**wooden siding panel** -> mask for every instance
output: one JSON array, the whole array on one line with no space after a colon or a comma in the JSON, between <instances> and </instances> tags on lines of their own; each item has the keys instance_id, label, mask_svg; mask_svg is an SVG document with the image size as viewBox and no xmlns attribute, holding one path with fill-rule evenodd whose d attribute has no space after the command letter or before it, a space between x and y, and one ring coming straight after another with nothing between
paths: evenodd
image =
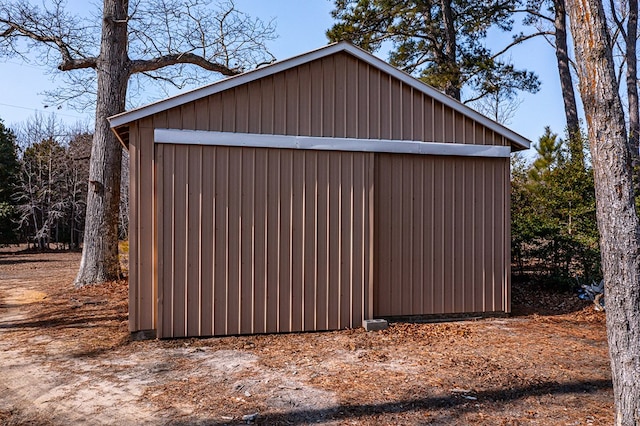
<instances>
[{"instance_id":1,"label":"wooden siding panel","mask_svg":"<svg viewBox=\"0 0 640 426\"><path fill-rule=\"evenodd\" d=\"M456 124L454 121L455 115L454 111L451 108L443 106L443 123L444 131L443 142L451 143L452 142L456 142L456 136L455 132Z\"/></svg>"},{"instance_id":2,"label":"wooden siding panel","mask_svg":"<svg viewBox=\"0 0 640 426\"><path fill-rule=\"evenodd\" d=\"M235 123L234 130L235 132L248 133L250 128L249 123L250 117L249 90L249 84L237 87L234 91L235 93Z\"/></svg>"},{"instance_id":3,"label":"wooden siding panel","mask_svg":"<svg viewBox=\"0 0 640 426\"><path fill-rule=\"evenodd\" d=\"M297 135L308 136L312 134L312 123L314 120L311 107L312 103L312 83L311 70L309 65L305 64L298 69L298 89L297 133Z\"/></svg>"},{"instance_id":4,"label":"wooden siding panel","mask_svg":"<svg viewBox=\"0 0 640 426\"><path fill-rule=\"evenodd\" d=\"M342 119L345 129L344 133L346 137L353 138L357 138L359 133L359 111L360 105L358 100L359 98L359 81L358 66L359 62L355 58L345 57L346 61L345 65L344 110ZM339 68L336 72L340 72Z\"/></svg>"},{"instance_id":5,"label":"wooden siding panel","mask_svg":"<svg viewBox=\"0 0 640 426\"><path fill-rule=\"evenodd\" d=\"M388 154L377 154L376 163L375 192L374 316L414 315L504 311L508 289L508 260L505 256L508 231L508 194L503 194L508 176L509 159L478 159L459 157L437 157Z\"/></svg>"},{"instance_id":6,"label":"wooden siding panel","mask_svg":"<svg viewBox=\"0 0 640 426\"><path fill-rule=\"evenodd\" d=\"M201 313L202 271L202 157L202 146L194 146L188 148L187 157L188 164L187 214L187 240L186 244L187 269L186 278L187 282L186 291L186 318L187 324L186 335L202 335L201 325L202 311Z\"/></svg>"},{"instance_id":7,"label":"wooden siding panel","mask_svg":"<svg viewBox=\"0 0 640 426\"><path fill-rule=\"evenodd\" d=\"M324 95L325 91L324 86L322 62L320 62L310 66L310 80L309 84L311 89L310 97L310 112L311 116L310 135L322 136L324 129Z\"/></svg>"},{"instance_id":8,"label":"wooden siding panel","mask_svg":"<svg viewBox=\"0 0 640 426\"><path fill-rule=\"evenodd\" d=\"M228 226L229 216L228 206L229 202L229 147L214 147L215 165L215 199L214 204L215 212L214 216L215 220L214 251L215 260L214 273L214 316L214 335L223 335L228 334L227 322L227 313L229 309L228 293L229 255L229 230Z\"/></svg>"},{"instance_id":9,"label":"wooden siding panel","mask_svg":"<svg viewBox=\"0 0 640 426\"><path fill-rule=\"evenodd\" d=\"M206 130L217 131L221 131L223 128L223 111L222 94L216 94L208 97L209 103L208 107L209 123L209 128Z\"/></svg>"},{"instance_id":10,"label":"wooden siding panel","mask_svg":"<svg viewBox=\"0 0 640 426\"><path fill-rule=\"evenodd\" d=\"M329 56L225 91L163 113L171 120L170 127L190 129L271 134L404 140L506 145L508 141L482 125L403 83L395 78L345 53Z\"/></svg>"},{"instance_id":11,"label":"wooden siding panel","mask_svg":"<svg viewBox=\"0 0 640 426\"><path fill-rule=\"evenodd\" d=\"M267 272L266 278L267 282L267 291L266 295L267 301L266 328L267 332L275 332L279 330L279 293L280 271L280 264L279 260L281 256L280 248L281 228L280 216L281 208L281 203L277 201L282 198L280 190L280 176L281 150L267 150L266 154L268 163L267 170L268 171L267 198L268 202L266 211L267 229L267 251L268 255Z\"/></svg>"},{"instance_id":12,"label":"wooden siding panel","mask_svg":"<svg viewBox=\"0 0 640 426\"><path fill-rule=\"evenodd\" d=\"M380 113L378 118L379 122L379 139L392 139L392 122L391 124L392 108L393 108L391 95L392 77L379 71L380 80L379 85L379 97Z\"/></svg>"},{"instance_id":13,"label":"wooden siding panel","mask_svg":"<svg viewBox=\"0 0 640 426\"><path fill-rule=\"evenodd\" d=\"M331 329L359 326L364 317L365 277L363 272L369 268L370 260L365 242L365 229L369 212L366 194L370 191L369 162L373 157L363 153L341 153L199 146L161 145L157 160L162 163L163 181L159 186L162 208L158 217L163 229L159 234L162 257L167 259L160 274L163 284L163 311L161 337L220 335ZM207 173L203 161L215 163L215 170Z\"/></svg>"},{"instance_id":14,"label":"wooden siding panel","mask_svg":"<svg viewBox=\"0 0 640 426\"><path fill-rule=\"evenodd\" d=\"M201 211L201 299L200 303L201 321L201 329L200 333L203 335L213 335L213 330L214 298L213 291L215 256L215 248L213 242L215 239L215 192L214 153L215 149L202 149ZM159 188L158 193L162 192Z\"/></svg>"},{"instance_id":15,"label":"wooden siding panel","mask_svg":"<svg viewBox=\"0 0 640 426\"><path fill-rule=\"evenodd\" d=\"M167 300L167 293L171 293L172 313L171 323L173 324L171 337L183 337L187 335L186 309L187 275L187 268L188 252L187 248L188 234L188 183L189 169L188 154L189 146L175 146L174 171L173 205L164 207L174 209L174 227L173 231L174 237L173 244L175 252L174 257L174 277L172 291L165 291L165 304Z\"/></svg>"},{"instance_id":16,"label":"wooden siding panel","mask_svg":"<svg viewBox=\"0 0 640 426\"><path fill-rule=\"evenodd\" d=\"M129 256L130 260L129 267L129 328L130 332L142 330L140 318L140 276L138 270L139 248L140 243L139 222L140 215L139 210L140 164L138 149L140 142L139 126L134 125L130 127L130 140L129 155L130 175L129 209L130 213L129 228Z\"/></svg>"},{"instance_id":17,"label":"wooden siding panel","mask_svg":"<svg viewBox=\"0 0 640 426\"><path fill-rule=\"evenodd\" d=\"M240 256L239 262L240 266L240 300L239 304L240 316L240 334L254 333L256 321L254 314L256 301L254 297L256 292L255 283L256 246L255 241L256 217L260 215L256 209L255 199L256 189L256 173L255 150L241 150L241 183L238 190L241 194L240 207L240 229L239 240L241 248L239 252Z\"/></svg>"},{"instance_id":18,"label":"wooden siding panel","mask_svg":"<svg viewBox=\"0 0 640 426\"><path fill-rule=\"evenodd\" d=\"M273 76L273 86L274 90L273 97L273 129L272 127L273 134L286 134L286 111L287 106L286 103L286 85L285 74L281 73Z\"/></svg>"},{"instance_id":19,"label":"wooden siding panel","mask_svg":"<svg viewBox=\"0 0 640 426\"><path fill-rule=\"evenodd\" d=\"M242 150L234 149L229 148L228 151L228 164L227 181L223 183L227 188L227 196L228 201L226 207L228 214L228 235L226 243L226 247L228 251L228 280L226 284L227 296L227 315L226 319L227 327L227 334L240 334L241 302L240 296L241 280L241 265L242 257L240 252L241 248L241 223L242 196L241 189L245 183L242 179Z\"/></svg>"},{"instance_id":20,"label":"wooden siding panel","mask_svg":"<svg viewBox=\"0 0 640 426\"><path fill-rule=\"evenodd\" d=\"M441 103L434 100L432 114L433 112L433 142L447 142L446 137L445 131L444 114L444 110L445 106Z\"/></svg>"},{"instance_id":21,"label":"wooden siding panel","mask_svg":"<svg viewBox=\"0 0 640 426\"><path fill-rule=\"evenodd\" d=\"M260 132L266 134L274 134L274 112L275 110L274 77L268 77L260 80L260 95L261 100L260 105L260 124L261 122Z\"/></svg>"},{"instance_id":22,"label":"wooden siding panel","mask_svg":"<svg viewBox=\"0 0 640 426\"><path fill-rule=\"evenodd\" d=\"M368 108L368 135L362 137L374 139L381 139L381 118L383 107L381 100L380 102L381 95L380 91L381 79L381 73L375 69L369 69L369 87L365 90L368 94L369 100L368 105L364 105ZM364 131L361 129L360 134Z\"/></svg>"},{"instance_id":23,"label":"wooden siding panel","mask_svg":"<svg viewBox=\"0 0 640 426\"><path fill-rule=\"evenodd\" d=\"M371 93L371 72L368 65L358 61L357 66L356 88L355 99L357 100L356 109L357 130L356 135L361 138L370 138L373 133L370 127L370 120L374 110L377 110L378 105L371 103L370 99Z\"/></svg>"},{"instance_id":24,"label":"wooden siding panel","mask_svg":"<svg viewBox=\"0 0 640 426\"><path fill-rule=\"evenodd\" d=\"M209 103L208 99L205 98L195 101L195 119L194 130L210 130L209 118ZM189 128L187 125L185 128Z\"/></svg>"},{"instance_id":25,"label":"wooden siding panel","mask_svg":"<svg viewBox=\"0 0 640 426\"><path fill-rule=\"evenodd\" d=\"M139 236L137 249L138 283L139 325L141 330L148 330L155 329L156 317L156 286L153 279L156 275L155 266L155 251L153 247L155 238L154 217L154 145L150 143L141 143L138 147L137 156L138 170L137 168L139 190L137 195L138 201L137 216L136 220ZM151 118L140 121L139 130L140 141L153 141L153 127Z\"/></svg>"},{"instance_id":26,"label":"wooden siding panel","mask_svg":"<svg viewBox=\"0 0 640 426\"><path fill-rule=\"evenodd\" d=\"M417 92L414 96L413 88L405 84L401 84L401 92L402 106L401 115L398 121L401 128L402 140L415 140L414 133L414 99L421 99Z\"/></svg>"},{"instance_id":27,"label":"wooden siding panel","mask_svg":"<svg viewBox=\"0 0 640 426\"><path fill-rule=\"evenodd\" d=\"M254 201L254 222L255 226L254 231L254 254L255 264L253 274L254 297L253 312L253 333L264 333L268 331L267 322L268 301L267 296L267 282L268 263L269 257L273 254L268 251L267 236L267 219L268 205L271 204L267 196L268 192L268 150L255 150Z\"/></svg>"},{"instance_id":28,"label":"wooden siding panel","mask_svg":"<svg viewBox=\"0 0 640 426\"><path fill-rule=\"evenodd\" d=\"M317 162L317 213L316 220L318 221L317 228L317 288L316 286L317 297L315 307L317 313L315 319L315 329L322 330L329 329L328 309L329 305L330 257L330 218L328 221L330 208L329 197L330 192L329 181L330 167L329 169L330 155L327 151L316 152Z\"/></svg>"},{"instance_id":29,"label":"wooden siding panel","mask_svg":"<svg viewBox=\"0 0 640 426\"><path fill-rule=\"evenodd\" d=\"M317 250L318 240L318 226L319 216L317 200L318 200L318 157L317 152L313 151L306 154L302 160L304 163L304 182L303 186L304 194L304 205L302 206L304 218L303 259L303 270L301 276L303 297L302 330L311 330L316 329L316 319L318 312L316 301L318 294L318 254Z\"/></svg>"},{"instance_id":30,"label":"wooden siding panel","mask_svg":"<svg viewBox=\"0 0 640 426\"><path fill-rule=\"evenodd\" d=\"M292 172L291 215L291 277L290 281L291 285L291 320L290 331L303 331L304 304L304 280L305 258L304 245L305 247L305 214L304 216L306 198L305 163L306 152L293 150L291 162L292 164ZM309 258L306 262L311 263L313 259Z\"/></svg>"},{"instance_id":31,"label":"wooden siding panel","mask_svg":"<svg viewBox=\"0 0 640 426\"><path fill-rule=\"evenodd\" d=\"M347 132L347 125L346 121L347 111L347 102L349 101L347 97L347 66L346 61L347 59L345 55L336 55L334 61L334 66L333 70L334 76L334 101L332 106L333 112L333 128L334 136L346 136Z\"/></svg>"},{"instance_id":32,"label":"wooden siding panel","mask_svg":"<svg viewBox=\"0 0 640 426\"><path fill-rule=\"evenodd\" d=\"M278 300L278 331L287 331L291 326L291 297L292 275L291 265L292 255L292 230L293 222L292 217L293 201L292 186L293 182L292 169L292 150L282 150L281 154L280 171L280 191L281 198L278 200L281 205L280 214L279 263Z\"/></svg>"},{"instance_id":33,"label":"wooden siding panel","mask_svg":"<svg viewBox=\"0 0 640 426\"><path fill-rule=\"evenodd\" d=\"M321 78L323 86L322 95L319 101L322 105L322 114L321 118L322 122L321 134L316 136L331 137L336 137L337 135L335 131L335 115L334 113L336 101L335 62L334 57L328 57L321 60L319 64L321 67L322 73Z\"/></svg>"}]
</instances>

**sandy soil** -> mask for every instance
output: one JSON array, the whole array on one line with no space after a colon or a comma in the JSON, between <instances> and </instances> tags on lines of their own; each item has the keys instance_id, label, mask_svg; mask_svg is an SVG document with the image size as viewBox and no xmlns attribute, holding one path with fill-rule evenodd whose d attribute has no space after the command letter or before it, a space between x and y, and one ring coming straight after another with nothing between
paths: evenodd
<instances>
[{"instance_id":1,"label":"sandy soil","mask_svg":"<svg viewBox=\"0 0 640 426\"><path fill-rule=\"evenodd\" d=\"M71 285L80 258L78 253L31 253L0 251L0 424L13 425L135 425L244 424L243 416L256 414L256 424L343 424L612 425L612 394L603 314L571 295L552 295L514 287L514 313L511 317L442 323L396 323L384 332L366 332L361 329L334 332L160 341L131 341L127 328L127 290L125 281L75 291Z\"/></svg>"}]
</instances>

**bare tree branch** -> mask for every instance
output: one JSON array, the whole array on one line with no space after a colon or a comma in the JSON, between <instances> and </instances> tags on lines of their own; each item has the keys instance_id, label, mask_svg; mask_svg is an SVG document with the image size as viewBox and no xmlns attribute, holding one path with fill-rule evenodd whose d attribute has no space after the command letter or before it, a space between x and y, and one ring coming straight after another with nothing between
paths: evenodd
<instances>
[{"instance_id":1,"label":"bare tree branch","mask_svg":"<svg viewBox=\"0 0 640 426\"><path fill-rule=\"evenodd\" d=\"M217 63L211 62L200 56L190 53L174 54L166 55L152 59L146 60L135 60L131 61L131 66L130 71L132 74L153 71L170 66L180 64L191 64L196 65L206 70L216 72L226 76L236 75L242 72L242 69L228 67Z\"/></svg>"},{"instance_id":2,"label":"bare tree branch","mask_svg":"<svg viewBox=\"0 0 640 426\"><path fill-rule=\"evenodd\" d=\"M61 63L57 68L61 71L66 71L91 68L94 69L97 67L97 58L91 57L92 58L72 59L66 60Z\"/></svg>"},{"instance_id":3,"label":"bare tree branch","mask_svg":"<svg viewBox=\"0 0 640 426\"><path fill-rule=\"evenodd\" d=\"M505 53L509 50L515 46L520 44L530 39L541 36L552 36L555 34L550 31L541 31L526 35L520 35L514 38L514 40L499 51L492 55L493 60L494 59Z\"/></svg>"}]
</instances>

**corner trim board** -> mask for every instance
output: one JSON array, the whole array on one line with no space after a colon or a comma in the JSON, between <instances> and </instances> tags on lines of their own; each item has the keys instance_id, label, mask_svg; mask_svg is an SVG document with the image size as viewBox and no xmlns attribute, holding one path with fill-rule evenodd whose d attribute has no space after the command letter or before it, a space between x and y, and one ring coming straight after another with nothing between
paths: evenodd
<instances>
[{"instance_id":1,"label":"corner trim board","mask_svg":"<svg viewBox=\"0 0 640 426\"><path fill-rule=\"evenodd\" d=\"M339 138L262 134L170 129L154 129L154 143L169 144L203 145L222 146L317 150L364 152L399 153L429 155L479 157L509 158L512 149L508 146L488 145L477 145L453 143L430 142L399 140Z\"/></svg>"}]
</instances>

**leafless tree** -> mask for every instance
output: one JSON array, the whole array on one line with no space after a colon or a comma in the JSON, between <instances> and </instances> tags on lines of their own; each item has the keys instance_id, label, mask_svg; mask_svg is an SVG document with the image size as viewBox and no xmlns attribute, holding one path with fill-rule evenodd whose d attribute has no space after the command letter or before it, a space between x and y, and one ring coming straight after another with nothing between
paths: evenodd
<instances>
[{"instance_id":1,"label":"leafless tree","mask_svg":"<svg viewBox=\"0 0 640 426\"><path fill-rule=\"evenodd\" d=\"M84 230L89 171L89 164L92 141L92 135L86 129L80 128L72 130L67 148L68 156L67 154L68 167L65 177L66 189L65 193L68 200L68 209L66 217L68 223L69 241L70 248L75 249L79 248Z\"/></svg>"},{"instance_id":2,"label":"leafless tree","mask_svg":"<svg viewBox=\"0 0 640 426\"><path fill-rule=\"evenodd\" d=\"M19 224L24 235L40 249L50 248L51 242L62 248L77 248L84 228L84 218L87 194L87 186L91 145L91 135L83 124L77 124L72 127L66 127L52 115L45 116L38 114L25 121L18 131L18 141L22 148L22 152L20 160L21 172L14 195L20 215Z\"/></svg>"},{"instance_id":3,"label":"leafless tree","mask_svg":"<svg viewBox=\"0 0 640 426\"><path fill-rule=\"evenodd\" d=\"M273 59L265 47L265 42L273 36L273 26L239 12L232 1L216 2L205 0L104 0L101 11L92 18L67 13L63 0L52 0L41 7L24 0L17 0L0 4L0 54L23 54L36 50L43 62L50 64L56 60L59 71L70 71L75 83L67 93L66 98L79 100L87 93L95 93L95 128L92 147L83 252L79 273L76 278L76 286L112 280L119 276L118 248L118 214L120 203L121 147L110 130L107 117L125 110L127 90L132 77L146 77L155 81L180 86L199 80L197 68L225 76L234 75Z\"/></svg>"},{"instance_id":4,"label":"leafless tree","mask_svg":"<svg viewBox=\"0 0 640 426\"><path fill-rule=\"evenodd\" d=\"M496 84L488 90L486 95L470 105L479 112L492 119L504 125L508 125L522 103L521 99L515 91L504 88L498 84ZM508 59L506 62L509 63Z\"/></svg>"},{"instance_id":5,"label":"leafless tree","mask_svg":"<svg viewBox=\"0 0 640 426\"><path fill-rule=\"evenodd\" d=\"M67 200L64 194L64 169L67 163L65 150L55 138L48 138L30 145L24 152L21 160L22 168L18 186L15 195L20 216L20 225L29 230L30 238L36 247L42 250L48 248L57 230L57 225L65 213Z\"/></svg>"},{"instance_id":6,"label":"leafless tree","mask_svg":"<svg viewBox=\"0 0 640 426\"><path fill-rule=\"evenodd\" d=\"M121 192L121 196L119 212L119 238L123 240L128 240L129 216L129 174L129 158L128 151L123 151L122 160Z\"/></svg>"},{"instance_id":7,"label":"leafless tree","mask_svg":"<svg viewBox=\"0 0 640 426\"><path fill-rule=\"evenodd\" d=\"M636 211L630 152L623 108L619 93L614 60L611 47L612 43L602 2L597 0L567 0L567 7L575 48L575 54L582 98L584 102L594 175L597 205L597 215L606 298L607 331L612 370L616 425L636 425L640 423L640 229Z\"/></svg>"}]
</instances>

